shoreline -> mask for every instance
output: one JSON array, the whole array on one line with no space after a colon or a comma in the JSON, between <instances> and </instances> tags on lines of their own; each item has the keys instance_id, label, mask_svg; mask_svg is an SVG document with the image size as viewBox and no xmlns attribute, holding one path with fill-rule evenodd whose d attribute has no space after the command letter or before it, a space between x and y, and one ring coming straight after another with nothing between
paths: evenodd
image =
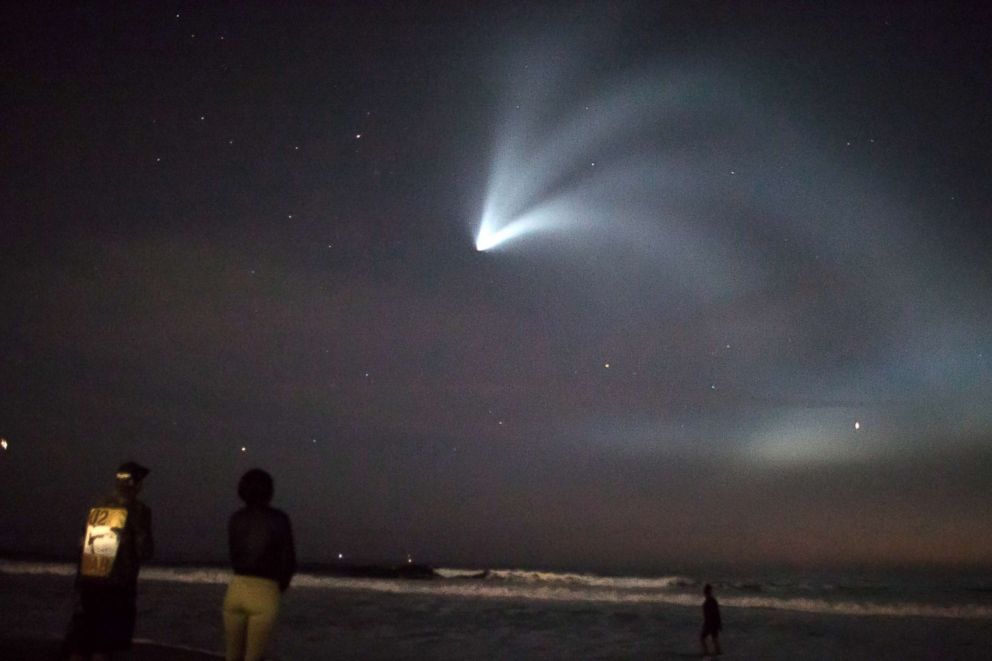
<instances>
[{"instance_id":1,"label":"shoreline","mask_svg":"<svg viewBox=\"0 0 992 661\"><path fill-rule=\"evenodd\" d=\"M6 661L38 661L64 659L62 651L62 639L38 636L14 636L0 635L0 656ZM178 645L171 645L145 639L135 639L130 652L126 653L128 658L137 661L213 661L224 658L222 653Z\"/></svg>"}]
</instances>

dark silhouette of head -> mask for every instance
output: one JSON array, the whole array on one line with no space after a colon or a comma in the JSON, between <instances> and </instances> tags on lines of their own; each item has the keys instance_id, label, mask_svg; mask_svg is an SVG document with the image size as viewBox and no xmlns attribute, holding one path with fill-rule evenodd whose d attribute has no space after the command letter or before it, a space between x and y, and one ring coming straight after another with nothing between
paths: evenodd
<instances>
[{"instance_id":1,"label":"dark silhouette of head","mask_svg":"<svg viewBox=\"0 0 992 661\"><path fill-rule=\"evenodd\" d=\"M129 461L120 465L116 473L116 484L118 493L125 497L134 498L141 489L143 479L150 473L149 469L133 461Z\"/></svg>"},{"instance_id":2,"label":"dark silhouette of head","mask_svg":"<svg viewBox=\"0 0 992 661\"><path fill-rule=\"evenodd\" d=\"M703 589L704 595L708 597L713 595L712 594L712 586L709 583L705 584Z\"/></svg>"},{"instance_id":3,"label":"dark silhouette of head","mask_svg":"<svg viewBox=\"0 0 992 661\"><path fill-rule=\"evenodd\" d=\"M241 478L238 485L238 495L248 506L265 506L271 501L274 491L273 479L270 474L258 468L247 471Z\"/></svg>"}]
</instances>

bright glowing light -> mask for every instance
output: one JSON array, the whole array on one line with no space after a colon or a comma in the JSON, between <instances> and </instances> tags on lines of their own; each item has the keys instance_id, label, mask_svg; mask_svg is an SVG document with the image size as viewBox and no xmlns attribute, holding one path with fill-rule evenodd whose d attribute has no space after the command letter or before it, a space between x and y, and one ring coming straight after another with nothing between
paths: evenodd
<instances>
[{"instance_id":1,"label":"bright glowing light","mask_svg":"<svg viewBox=\"0 0 992 661\"><path fill-rule=\"evenodd\" d=\"M854 425L854 429L856 430L860 430L861 425L859 421L855 421Z\"/></svg>"},{"instance_id":2,"label":"bright glowing light","mask_svg":"<svg viewBox=\"0 0 992 661\"><path fill-rule=\"evenodd\" d=\"M343 553L338 553L337 556L338 560L343 559Z\"/></svg>"},{"instance_id":3,"label":"bright glowing light","mask_svg":"<svg viewBox=\"0 0 992 661\"><path fill-rule=\"evenodd\" d=\"M481 225L479 231L476 241L476 247L478 251L486 251L494 248L510 240L518 237L534 229L533 224L519 220L511 222L503 227L495 228L493 223L484 221Z\"/></svg>"},{"instance_id":4,"label":"bright glowing light","mask_svg":"<svg viewBox=\"0 0 992 661\"><path fill-rule=\"evenodd\" d=\"M244 446L242 446L240 450L243 454L244 453L247 451L247 448Z\"/></svg>"},{"instance_id":5,"label":"bright glowing light","mask_svg":"<svg viewBox=\"0 0 992 661\"><path fill-rule=\"evenodd\" d=\"M480 251L490 250L526 234L563 228L569 225L568 218L571 210L557 201L549 201L511 219L501 218L495 212L488 210L483 216L476 239L476 248Z\"/></svg>"},{"instance_id":6,"label":"bright glowing light","mask_svg":"<svg viewBox=\"0 0 992 661\"><path fill-rule=\"evenodd\" d=\"M3 450L7 450L8 448L8 443L6 439L0 439L0 446Z\"/></svg>"}]
</instances>

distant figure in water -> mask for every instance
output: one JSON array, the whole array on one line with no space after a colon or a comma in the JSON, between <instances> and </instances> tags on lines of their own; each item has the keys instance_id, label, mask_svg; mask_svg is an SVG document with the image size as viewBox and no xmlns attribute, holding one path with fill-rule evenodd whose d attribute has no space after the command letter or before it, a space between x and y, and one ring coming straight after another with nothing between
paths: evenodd
<instances>
[{"instance_id":1,"label":"distant figure in water","mask_svg":"<svg viewBox=\"0 0 992 661\"><path fill-rule=\"evenodd\" d=\"M703 591L705 596L703 607L703 624L700 636L700 642L704 656L710 655L709 649L707 641L707 637L711 637L714 644L714 654L718 655L722 654L719 639L719 633L722 629L722 625L718 601L712 596L712 585L706 584Z\"/></svg>"},{"instance_id":2,"label":"distant figure in water","mask_svg":"<svg viewBox=\"0 0 992 661\"><path fill-rule=\"evenodd\" d=\"M246 505L231 516L228 527L230 559L234 571L223 604L223 613L227 661L258 661L264 657L278 614L281 594L286 590L296 569L295 549L290 521L285 513L269 506L274 490L272 476L260 469L253 469L246 472L239 481L238 494Z\"/></svg>"},{"instance_id":3,"label":"distant figure in water","mask_svg":"<svg viewBox=\"0 0 992 661\"><path fill-rule=\"evenodd\" d=\"M92 660L97 661L110 660L114 652L126 650L131 647L136 617L137 580L141 564L149 560L153 552L153 544L150 509L136 497L150 470L134 462L125 462L116 471L116 488L114 494L99 501L89 510L76 578L73 615L64 645L72 661Z\"/></svg>"}]
</instances>

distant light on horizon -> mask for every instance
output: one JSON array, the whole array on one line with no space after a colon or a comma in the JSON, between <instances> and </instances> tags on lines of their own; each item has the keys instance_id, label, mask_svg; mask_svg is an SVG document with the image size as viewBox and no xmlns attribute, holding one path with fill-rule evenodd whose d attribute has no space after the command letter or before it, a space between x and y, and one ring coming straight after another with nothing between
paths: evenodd
<instances>
[{"instance_id":1,"label":"distant light on horizon","mask_svg":"<svg viewBox=\"0 0 992 661\"><path fill-rule=\"evenodd\" d=\"M6 451L8 448L8 441L4 438L0 438L0 449L2 449Z\"/></svg>"}]
</instances>

